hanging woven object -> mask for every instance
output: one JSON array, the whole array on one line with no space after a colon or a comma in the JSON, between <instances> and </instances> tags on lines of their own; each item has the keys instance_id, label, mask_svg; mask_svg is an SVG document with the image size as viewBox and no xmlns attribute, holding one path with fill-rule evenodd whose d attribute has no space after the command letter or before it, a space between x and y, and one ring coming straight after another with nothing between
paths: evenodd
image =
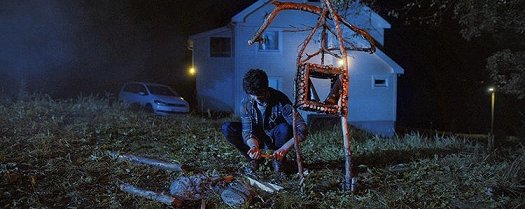
<instances>
[{"instance_id":1,"label":"hanging woven object","mask_svg":"<svg viewBox=\"0 0 525 209\"><path fill-rule=\"evenodd\" d=\"M335 67L331 65L323 65L312 63L305 63L299 66L297 72L295 80L296 90L296 94L295 98L297 107L303 110L317 112L321 113L342 115L346 111L347 105L347 101L346 97L347 93L346 88L337 88L341 90L334 92L330 92L329 97L333 96L339 100L341 100L341 102L330 103L311 100L310 97L312 87L312 83L310 82L310 78L333 79L334 77L342 80L337 85L345 86L348 82L348 77L343 67Z\"/></svg>"}]
</instances>

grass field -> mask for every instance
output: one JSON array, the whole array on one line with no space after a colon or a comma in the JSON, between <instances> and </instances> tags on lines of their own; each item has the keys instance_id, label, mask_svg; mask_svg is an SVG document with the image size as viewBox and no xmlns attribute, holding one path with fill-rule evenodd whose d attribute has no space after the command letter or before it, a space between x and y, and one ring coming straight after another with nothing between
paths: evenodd
<instances>
[{"instance_id":1,"label":"grass field","mask_svg":"<svg viewBox=\"0 0 525 209\"><path fill-rule=\"evenodd\" d=\"M160 117L140 111L131 111L117 104L112 104L108 98L84 97L68 100L53 100L43 95L32 95L16 101L0 100L0 208L162 208L168 206L121 192L118 187L123 181L159 192L168 192L169 182L178 177L199 174L239 175L244 162L237 152L227 144L219 131L222 122L232 118L208 119L191 114ZM326 127L325 130L313 130L302 146L307 174L305 193L299 193L298 179L293 171L287 173L287 178L281 183L286 189L274 195L259 191L248 208L525 208L525 155L524 138L498 144L494 150L487 151L483 143L464 137L435 135L427 137L416 132L391 138L376 137L352 129L352 147L355 164L359 171L359 190L354 194L340 190L343 174L344 162L340 127ZM170 172L111 159L107 154L109 150L180 163L183 167L184 172ZM230 208L220 200L220 193L210 192L206 199L206 208ZM271 163L267 162L259 173L262 178L272 178ZM202 202L186 202L185 208L198 208Z\"/></svg>"}]
</instances>

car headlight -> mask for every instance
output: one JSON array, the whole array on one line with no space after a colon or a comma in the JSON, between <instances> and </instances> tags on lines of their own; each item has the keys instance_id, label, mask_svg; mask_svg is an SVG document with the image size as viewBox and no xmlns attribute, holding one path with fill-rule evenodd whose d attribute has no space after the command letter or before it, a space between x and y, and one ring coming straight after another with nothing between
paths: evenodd
<instances>
[{"instance_id":1,"label":"car headlight","mask_svg":"<svg viewBox=\"0 0 525 209\"><path fill-rule=\"evenodd\" d=\"M168 104L159 100L154 100L154 103L161 106L167 106Z\"/></svg>"}]
</instances>

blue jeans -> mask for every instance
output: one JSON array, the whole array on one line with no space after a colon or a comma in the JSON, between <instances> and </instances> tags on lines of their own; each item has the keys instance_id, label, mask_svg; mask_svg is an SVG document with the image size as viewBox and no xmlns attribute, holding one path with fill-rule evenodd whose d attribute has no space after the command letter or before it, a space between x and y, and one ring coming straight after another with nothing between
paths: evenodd
<instances>
[{"instance_id":1,"label":"blue jeans","mask_svg":"<svg viewBox=\"0 0 525 209\"><path fill-rule=\"evenodd\" d=\"M293 137L293 130L292 126L285 123L281 123L273 129L269 131L270 137L264 133L255 133L261 149L265 147L272 150L276 150L283 146L287 141ZM239 150L243 156L244 156L249 160L251 159L247 153L250 148L244 142L242 135L242 126L241 122L226 122L222 124L221 130L227 141Z\"/></svg>"}]
</instances>

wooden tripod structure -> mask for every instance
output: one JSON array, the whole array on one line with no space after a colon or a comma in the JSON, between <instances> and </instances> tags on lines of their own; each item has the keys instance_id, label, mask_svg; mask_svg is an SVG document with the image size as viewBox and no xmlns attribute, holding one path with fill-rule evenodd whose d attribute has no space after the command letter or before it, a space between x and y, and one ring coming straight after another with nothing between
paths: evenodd
<instances>
[{"instance_id":1,"label":"wooden tripod structure","mask_svg":"<svg viewBox=\"0 0 525 209\"><path fill-rule=\"evenodd\" d=\"M262 35L269 26L281 10L297 10L312 13L319 16L316 24L302 43L298 53L297 62L297 72L295 80L294 97L295 97L293 130L298 170L301 187L301 191L304 191L305 183L304 179L302 154L296 130L296 122L299 116L297 108L304 110L324 113L339 116L340 118L343 136L343 142L345 157L345 174L343 188L345 190L355 191L356 187L356 182L355 175L352 171L352 157L350 143L350 133L348 127L348 101L349 85L348 50L363 51L371 53L375 53L375 47L373 39L368 33L345 20L335 9L332 0L321 0L323 6L319 7L310 4L289 2L281 2L274 0L270 2L277 7L269 14L265 18L263 23L258 30L248 42L251 46L254 43L263 41ZM328 79L332 79L341 88L333 88L338 92L333 92L328 96L334 95L338 98L336 104L325 102L320 102L310 77ZM343 37L343 25L365 40L370 44L364 47L352 43L349 38ZM319 50L311 54L306 54L305 50L307 46L318 31L321 33L321 46ZM324 64L325 57L327 55L343 60L343 65L339 67ZM338 47L328 47L328 39L329 33L337 38ZM309 62L312 58L320 56L320 63L315 63ZM312 92L316 99L309 99Z\"/></svg>"}]
</instances>

